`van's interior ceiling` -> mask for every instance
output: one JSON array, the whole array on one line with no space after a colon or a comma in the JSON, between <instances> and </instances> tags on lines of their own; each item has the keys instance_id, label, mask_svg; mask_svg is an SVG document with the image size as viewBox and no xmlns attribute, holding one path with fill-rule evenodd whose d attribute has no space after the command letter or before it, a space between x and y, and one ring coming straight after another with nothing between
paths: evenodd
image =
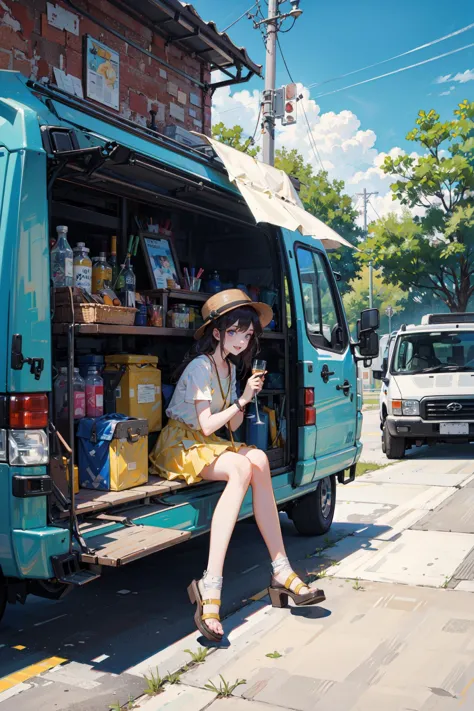
<instances>
[{"instance_id":1,"label":"van's interior ceiling","mask_svg":"<svg viewBox=\"0 0 474 711\"><path fill-rule=\"evenodd\" d=\"M117 150L107 159L95 166L84 160L84 154L66 157L62 169L58 173L58 179L71 181L88 187L92 186L120 196L140 200L149 204L175 206L184 210L198 212L221 219L237 221L246 227L256 227L255 221L243 198L230 197L222 190L211 186L201 180L179 174L146 157L119 146ZM56 153L56 161L61 157Z\"/></svg>"}]
</instances>

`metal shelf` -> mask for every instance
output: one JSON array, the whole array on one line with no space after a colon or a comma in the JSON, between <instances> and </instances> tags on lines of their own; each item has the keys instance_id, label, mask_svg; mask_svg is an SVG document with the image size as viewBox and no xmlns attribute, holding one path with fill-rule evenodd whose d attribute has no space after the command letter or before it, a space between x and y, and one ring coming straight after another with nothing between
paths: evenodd
<instances>
[{"instance_id":1,"label":"metal shelf","mask_svg":"<svg viewBox=\"0 0 474 711\"><path fill-rule=\"evenodd\" d=\"M193 338L195 331L192 329L164 328L137 326L129 326L105 324L76 324L75 329L75 333L79 335L88 335L92 336L99 335L106 335L157 336L182 337ZM67 334L70 324L53 323L53 334L58 335ZM269 331L265 331L262 337L265 339L283 339L285 334Z\"/></svg>"}]
</instances>

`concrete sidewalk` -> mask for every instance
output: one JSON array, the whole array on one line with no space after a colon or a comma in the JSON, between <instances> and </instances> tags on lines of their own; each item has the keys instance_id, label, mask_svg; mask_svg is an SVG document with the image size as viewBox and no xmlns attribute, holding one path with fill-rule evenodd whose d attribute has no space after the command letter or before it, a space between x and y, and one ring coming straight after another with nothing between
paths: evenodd
<instances>
[{"instance_id":1,"label":"concrete sidewalk","mask_svg":"<svg viewBox=\"0 0 474 711\"><path fill-rule=\"evenodd\" d=\"M226 620L227 646L211 651L205 662L182 674L180 685L170 686L159 696L139 701L137 707L145 711L196 711L224 709L234 711L418 711L474 710L474 505L473 461L442 449L436 458L430 453L365 475L348 487L339 487L335 520L329 537L296 568L325 578L319 583L326 591L327 601L320 607L273 609L264 595ZM147 661L148 669L174 670L190 661L185 648L196 649L203 640L196 634ZM231 699L220 699L204 685L221 683L220 675L231 684L242 678L246 682L235 688ZM147 673L144 665L127 670L130 675Z\"/></svg>"},{"instance_id":2,"label":"concrete sidewalk","mask_svg":"<svg viewBox=\"0 0 474 711\"><path fill-rule=\"evenodd\" d=\"M363 582L360 587L352 582L329 580L324 582L329 603L310 609L289 608L284 611L255 605L249 618L252 630L234 640L229 647L214 651L205 662L183 675L181 685L168 688L163 694L140 703L137 707L145 711L202 711L207 708L237 711L266 711L286 709L301 711L437 711L474 708L474 600L470 593ZM209 679L219 685L219 674L230 684L242 678L246 683L236 688L232 694L242 701L216 700L216 695L204 688ZM275 653L282 655L276 659L266 656Z\"/></svg>"}]
</instances>

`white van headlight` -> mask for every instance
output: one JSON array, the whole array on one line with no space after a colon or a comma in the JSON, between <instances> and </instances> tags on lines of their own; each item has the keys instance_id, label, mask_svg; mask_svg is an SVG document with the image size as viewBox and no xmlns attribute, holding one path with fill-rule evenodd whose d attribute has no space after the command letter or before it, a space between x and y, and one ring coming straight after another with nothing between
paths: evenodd
<instances>
[{"instance_id":1,"label":"white van headlight","mask_svg":"<svg viewBox=\"0 0 474 711\"><path fill-rule=\"evenodd\" d=\"M402 400L402 409L403 415L408 416L419 416L420 412L419 405L419 401L415 400Z\"/></svg>"}]
</instances>

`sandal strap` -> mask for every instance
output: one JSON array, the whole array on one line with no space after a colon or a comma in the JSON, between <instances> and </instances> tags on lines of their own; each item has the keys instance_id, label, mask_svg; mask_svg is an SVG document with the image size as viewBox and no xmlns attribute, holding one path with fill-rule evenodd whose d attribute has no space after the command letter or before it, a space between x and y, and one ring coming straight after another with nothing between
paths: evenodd
<instances>
[{"instance_id":1,"label":"sandal strap","mask_svg":"<svg viewBox=\"0 0 474 711\"><path fill-rule=\"evenodd\" d=\"M287 579L285 583L284 582L284 587L289 590L290 590L290 587L293 581L298 578L298 575L297 574L293 572Z\"/></svg>"},{"instance_id":2,"label":"sandal strap","mask_svg":"<svg viewBox=\"0 0 474 711\"><path fill-rule=\"evenodd\" d=\"M209 605L213 605L220 606L221 604L221 600L219 599L206 599L201 601L203 606Z\"/></svg>"},{"instance_id":3,"label":"sandal strap","mask_svg":"<svg viewBox=\"0 0 474 711\"><path fill-rule=\"evenodd\" d=\"M202 614L201 617L202 620L213 619L220 621L220 615L217 613L204 613L206 614Z\"/></svg>"},{"instance_id":4,"label":"sandal strap","mask_svg":"<svg viewBox=\"0 0 474 711\"><path fill-rule=\"evenodd\" d=\"M300 582L295 588L294 592L297 596L298 595L301 589L307 587L304 582Z\"/></svg>"}]
</instances>

